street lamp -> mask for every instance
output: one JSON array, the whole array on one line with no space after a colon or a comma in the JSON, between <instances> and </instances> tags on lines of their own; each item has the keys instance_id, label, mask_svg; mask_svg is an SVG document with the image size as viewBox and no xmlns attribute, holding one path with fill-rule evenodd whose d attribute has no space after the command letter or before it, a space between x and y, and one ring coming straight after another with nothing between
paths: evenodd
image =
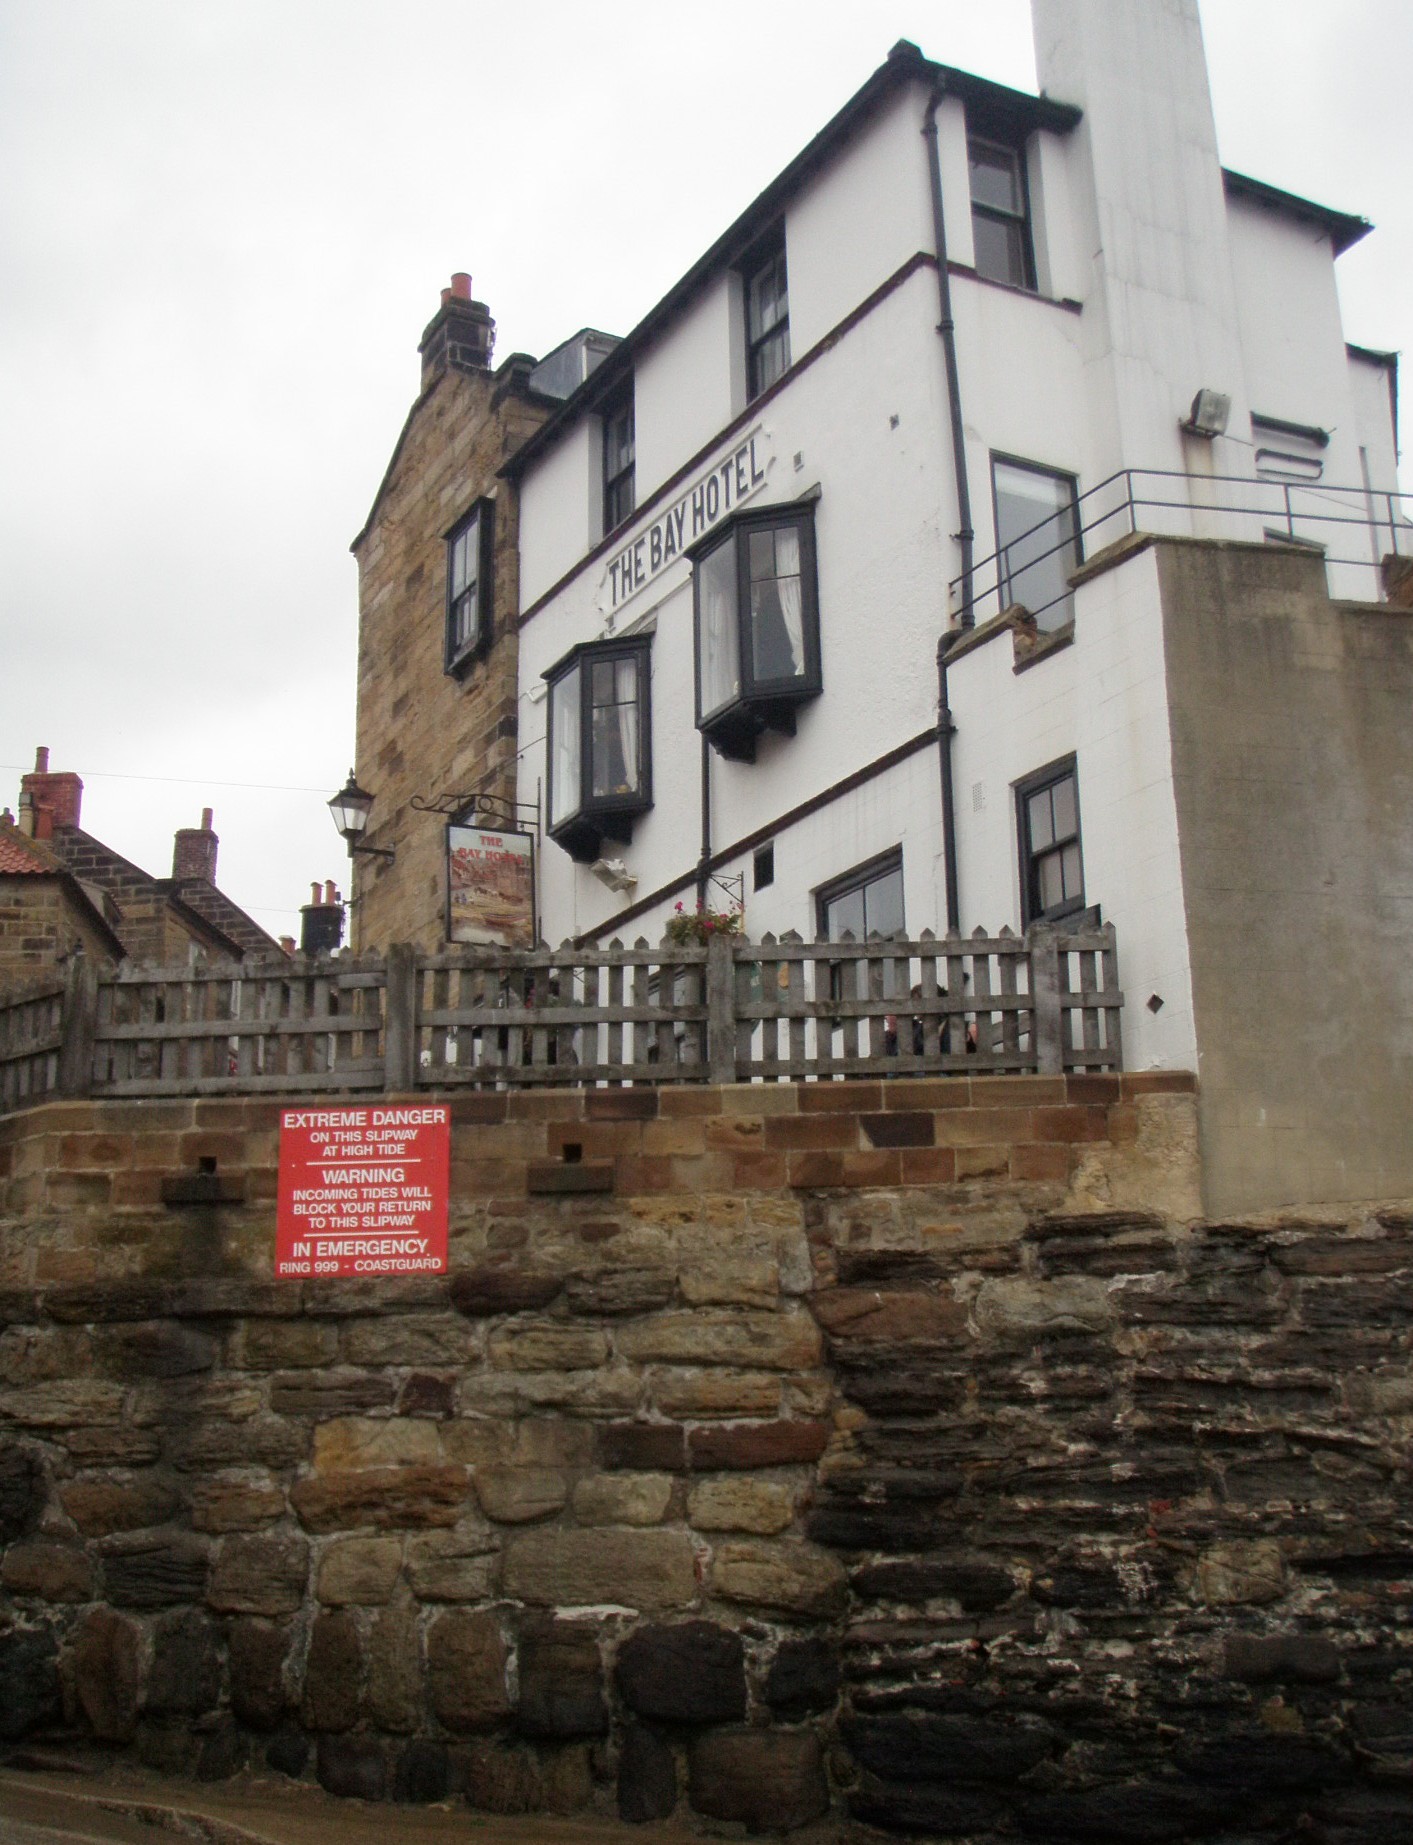
<instances>
[{"instance_id":1,"label":"street lamp","mask_svg":"<svg viewBox=\"0 0 1413 1845\"><path fill-rule=\"evenodd\" d=\"M329 800L328 804L336 829L346 842L350 859L357 854L383 857L391 861L395 855L393 848L380 848L362 843L374 799L373 795L360 787L351 767L346 785Z\"/></svg>"}]
</instances>

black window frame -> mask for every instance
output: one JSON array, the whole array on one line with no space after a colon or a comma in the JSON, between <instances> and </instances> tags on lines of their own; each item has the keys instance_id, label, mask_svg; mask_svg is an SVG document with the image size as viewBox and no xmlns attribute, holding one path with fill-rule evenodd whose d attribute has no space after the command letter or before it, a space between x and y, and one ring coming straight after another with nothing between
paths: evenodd
<instances>
[{"instance_id":1,"label":"black window frame","mask_svg":"<svg viewBox=\"0 0 1413 1845\"><path fill-rule=\"evenodd\" d=\"M1081 815L1076 756L1070 755L1029 774L1014 784L1022 928L1041 922L1053 922L1079 915L1088 908L1084 888L1084 865ZM1038 794L1051 791L1067 781L1073 786L1074 831L1036 848L1032 833L1030 804ZM1041 903L1041 863L1072 843L1077 851L1080 885L1078 896L1063 898L1060 903L1046 907Z\"/></svg>"},{"instance_id":2,"label":"black window frame","mask_svg":"<svg viewBox=\"0 0 1413 1845\"><path fill-rule=\"evenodd\" d=\"M814 500L754 508L734 515L688 552L693 566L694 684L696 727L722 756L735 760L755 761L757 737L767 728L785 735L795 735L797 707L823 692ZM757 533L788 529L798 533L801 594L801 671L786 676L762 677L756 673L751 614L750 538ZM703 711L703 616L701 590L704 565L726 546L734 547L736 691L709 711Z\"/></svg>"},{"instance_id":3,"label":"black window frame","mask_svg":"<svg viewBox=\"0 0 1413 1845\"><path fill-rule=\"evenodd\" d=\"M1012 572L1006 553L1029 534L1058 517L1058 512L1050 514L1003 543L1001 533L1000 500L997 482L997 466L1049 479L1067 487L1072 529L1067 537L1073 553L1067 576L1074 574L1085 561L1079 502L1078 476L1068 471L1013 454L992 450L990 470L998 611L1013 605L1012 582L1037 565L1035 560ZM1045 632L1065 625L1073 617L1073 592L1067 589L1062 597L1055 598L1036 611L1023 604ZM1064 605L1063 619L1045 619L1059 603ZM1052 550L1057 553L1060 547L1057 543Z\"/></svg>"},{"instance_id":4,"label":"black window frame","mask_svg":"<svg viewBox=\"0 0 1413 1845\"><path fill-rule=\"evenodd\" d=\"M578 862L589 862L598 857L605 837L625 844L631 841L633 820L653 806L651 731L651 633L579 644L542 674L548 685L546 713L546 833ZM638 785L631 793L599 796L592 794L594 738L592 666L631 657L636 662ZM578 693L578 803L570 812L558 816L555 811L555 689L574 669L579 668Z\"/></svg>"},{"instance_id":5,"label":"black window frame","mask_svg":"<svg viewBox=\"0 0 1413 1845\"><path fill-rule=\"evenodd\" d=\"M899 909L902 920L899 930L888 932L883 939L906 935L905 891L903 884L903 848L900 844L863 862L817 888L814 893L817 936L826 941L843 939L829 934L828 907L843 898L896 874L899 885ZM861 941L870 939L866 920L864 932L853 939Z\"/></svg>"},{"instance_id":6,"label":"black window frame","mask_svg":"<svg viewBox=\"0 0 1413 1845\"><path fill-rule=\"evenodd\" d=\"M494 500L482 496L446 533L445 652L444 671L461 676L490 644L494 631ZM466 583L458 594L456 586L456 559L458 547L473 526L477 527L476 548L477 569L474 584ZM476 598L476 616L472 631L463 635L460 608L473 588Z\"/></svg>"},{"instance_id":7,"label":"black window frame","mask_svg":"<svg viewBox=\"0 0 1413 1845\"><path fill-rule=\"evenodd\" d=\"M631 376L604 401L600 409L603 531L605 536L628 521L636 510L636 440L634 380ZM626 444L620 444L616 431L626 416Z\"/></svg>"},{"instance_id":8,"label":"black window frame","mask_svg":"<svg viewBox=\"0 0 1413 1845\"><path fill-rule=\"evenodd\" d=\"M780 225L750 251L740 265L745 333L747 402L752 402L769 390L791 366L788 271L784 227ZM754 327L753 298L756 287L769 273L778 268L780 287L776 299L783 302L783 312L765 329L758 331ZM778 369L770 369L778 360Z\"/></svg>"},{"instance_id":9,"label":"black window frame","mask_svg":"<svg viewBox=\"0 0 1413 1845\"><path fill-rule=\"evenodd\" d=\"M967 137L969 196L973 226L973 266L979 278L1031 293L1037 292L1037 285L1026 137L1008 133L1002 125L983 123L973 126L969 121ZM977 198L973 176L973 149L984 149L994 154L1005 154L1014 165L1020 202L1020 210L1012 210ZM1021 276L996 274L982 263L980 245L974 232L978 219L987 223L1003 225L1020 232Z\"/></svg>"}]
</instances>

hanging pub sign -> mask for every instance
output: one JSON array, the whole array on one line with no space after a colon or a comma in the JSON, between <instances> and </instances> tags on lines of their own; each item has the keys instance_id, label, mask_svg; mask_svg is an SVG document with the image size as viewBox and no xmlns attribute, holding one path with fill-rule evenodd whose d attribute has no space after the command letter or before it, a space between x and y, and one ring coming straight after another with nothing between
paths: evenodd
<instances>
[{"instance_id":1,"label":"hanging pub sign","mask_svg":"<svg viewBox=\"0 0 1413 1845\"><path fill-rule=\"evenodd\" d=\"M296 1107L282 1110L275 1271L277 1278L350 1277L444 1272L447 1267L450 1113L446 1105L353 1104L327 1107Z\"/></svg>"},{"instance_id":2,"label":"hanging pub sign","mask_svg":"<svg viewBox=\"0 0 1413 1845\"><path fill-rule=\"evenodd\" d=\"M519 831L452 823L447 830L448 939L453 942L529 949L535 945L533 836Z\"/></svg>"}]
</instances>

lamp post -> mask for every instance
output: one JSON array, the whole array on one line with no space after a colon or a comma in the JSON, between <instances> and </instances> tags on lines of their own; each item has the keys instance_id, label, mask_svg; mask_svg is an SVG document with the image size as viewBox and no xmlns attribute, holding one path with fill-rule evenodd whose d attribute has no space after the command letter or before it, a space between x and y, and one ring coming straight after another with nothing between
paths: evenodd
<instances>
[{"instance_id":1,"label":"lamp post","mask_svg":"<svg viewBox=\"0 0 1413 1845\"><path fill-rule=\"evenodd\" d=\"M345 786L329 800L328 805L336 829L346 842L350 859L357 855L384 857L390 861L395 857L394 849L376 847L362 843L375 797L357 784L354 772L351 767Z\"/></svg>"}]
</instances>

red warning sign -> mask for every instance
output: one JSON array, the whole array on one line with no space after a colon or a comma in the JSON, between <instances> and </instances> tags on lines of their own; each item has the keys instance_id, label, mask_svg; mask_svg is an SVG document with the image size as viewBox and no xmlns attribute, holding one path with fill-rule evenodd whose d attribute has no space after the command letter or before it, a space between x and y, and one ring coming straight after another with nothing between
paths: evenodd
<instances>
[{"instance_id":1,"label":"red warning sign","mask_svg":"<svg viewBox=\"0 0 1413 1845\"><path fill-rule=\"evenodd\" d=\"M385 1105L293 1108L282 1110L275 1273L280 1278L387 1275L444 1272L447 1266L447 1241L450 1127L447 1105Z\"/></svg>"}]
</instances>

